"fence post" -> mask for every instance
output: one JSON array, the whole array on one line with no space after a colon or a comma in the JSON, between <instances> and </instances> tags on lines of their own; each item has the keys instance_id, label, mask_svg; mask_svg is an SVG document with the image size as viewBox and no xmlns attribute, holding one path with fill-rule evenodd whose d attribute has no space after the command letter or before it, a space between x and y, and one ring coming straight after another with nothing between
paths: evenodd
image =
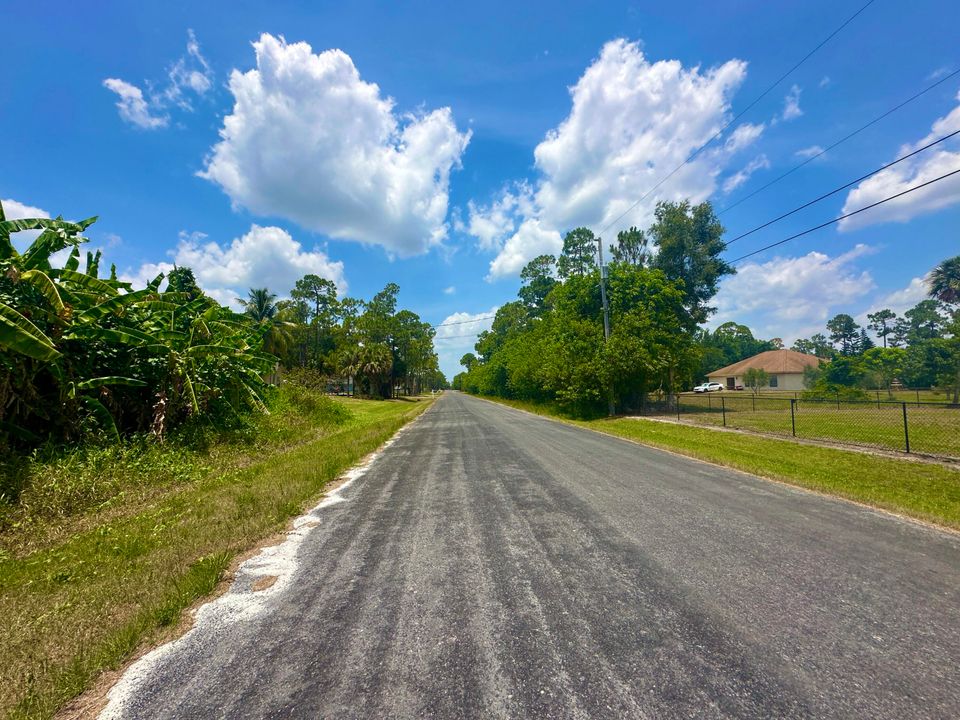
<instances>
[{"instance_id":1,"label":"fence post","mask_svg":"<svg viewBox=\"0 0 960 720\"><path fill-rule=\"evenodd\" d=\"M756 413L756 396L755 394L751 394L752 404L752 411Z\"/></svg>"},{"instance_id":2,"label":"fence post","mask_svg":"<svg viewBox=\"0 0 960 720\"><path fill-rule=\"evenodd\" d=\"M708 401L708 409L712 409L712 397L708 394L707 393Z\"/></svg>"},{"instance_id":3,"label":"fence post","mask_svg":"<svg viewBox=\"0 0 960 720\"><path fill-rule=\"evenodd\" d=\"M916 389L916 395L917 405L919 408L920 404L920 400L919 389Z\"/></svg>"},{"instance_id":4,"label":"fence post","mask_svg":"<svg viewBox=\"0 0 960 720\"><path fill-rule=\"evenodd\" d=\"M910 447L908 427L907 410L907 403L903 401L902 406L903 421L904 427L905 449L905 453L910 453Z\"/></svg>"},{"instance_id":5,"label":"fence post","mask_svg":"<svg viewBox=\"0 0 960 720\"><path fill-rule=\"evenodd\" d=\"M877 404L878 411L880 408L880 394L878 389L876 392Z\"/></svg>"},{"instance_id":6,"label":"fence post","mask_svg":"<svg viewBox=\"0 0 960 720\"><path fill-rule=\"evenodd\" d=\"M839 395L840 395L839 391L836 392L836 397L837 409L840 410L840 399Z\"/></svg>"},{"instance_id":7,"label":"fence post","mask_svg":"<svg viewBox=\"0 0 960 720\"><path fill-rule=\"evenodd\" d=\"M793 437L796 437L795 416L795 408L796 400L795 398L790 401L791 420L792 434Z\"/></svg>"},{"instance_id":8,"label":"fence post","mask_svg":"<svg viewBox=\"0 0 960 720\"><path fill-rule=\"evenodd\" d=\"M678 393L677 396L677 419L679 423L680 421L681 405L680 406L681 401L681 397Z\"/></svg>"},{"instance_id":9,"label":"fence post","mask_svg":"<svg viewBox=\"0 0 960 720\"><path fill-rule=\"evenodd\" d=\"M723 426L726 427L725 401L725 398L721 397L721 405L723 422Z\"/></svg>"}]
</instances>

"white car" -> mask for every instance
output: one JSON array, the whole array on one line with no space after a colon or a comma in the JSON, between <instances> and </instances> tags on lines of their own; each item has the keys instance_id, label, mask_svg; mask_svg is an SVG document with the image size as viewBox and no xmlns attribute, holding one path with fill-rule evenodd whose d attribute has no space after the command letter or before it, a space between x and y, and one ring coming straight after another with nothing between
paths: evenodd
<instances>
[{"instance_id":1,"label":"white car","mask_svg":"<svg viewBox=\"0 0 960 720\"><path fill-rule=\"evenodd\" d=\"M696 393L701 393L710 392L721 391L725 388L721 383L717 382L708 382L697 386L692 390Z\"/></svg>"}]
</instances>

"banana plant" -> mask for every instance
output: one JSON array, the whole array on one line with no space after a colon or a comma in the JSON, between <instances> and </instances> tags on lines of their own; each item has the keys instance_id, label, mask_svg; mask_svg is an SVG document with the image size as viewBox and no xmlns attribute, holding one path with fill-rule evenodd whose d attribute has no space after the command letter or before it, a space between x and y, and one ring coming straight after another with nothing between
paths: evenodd
<instances>
[{"instance_id":1,"label":"banana plant","mask_svg":"<svg viewBox=\"0 0 960 720\"><path fill-rule=\"evenodd\" d=\"M137 291L117 278L115 266L107 278L100 278L101 253L87 251L85 269L80 270L83 233L97 218L76 223L42 218L7 220L0 204L0 387L14 388L14 398L0 404L0 438L36 439L56 426L74 434L82 416L92 417L109 437L119 437L118 418L141 418L154 413L148 428L168 428L173 420L210 411L214 405L237 398L249 407L266 411L262 396L263 376L275 368L276 358L263 352L264 331L252 318L232 312L203 295L192 300L185 294L160 290L165 276L161 274ZM41 230L38 238L21 254L13 244L11 235L26 230ZM54 255L70 247L70 253L60 267L53 267Z\"/></svg>"}]
</instances>

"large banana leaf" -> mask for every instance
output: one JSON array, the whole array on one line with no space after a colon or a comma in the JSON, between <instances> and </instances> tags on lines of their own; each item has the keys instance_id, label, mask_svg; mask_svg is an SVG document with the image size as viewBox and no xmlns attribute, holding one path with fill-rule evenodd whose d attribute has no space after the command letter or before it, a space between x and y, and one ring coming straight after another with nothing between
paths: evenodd
<instances>
[{"instance_id":1,"label":"large banana leaf","mask_svg":"<svg viewBox=\"0 0 960 720\"><path fill-rule=\"evenodd\" d=\"M95 254L89 251L87 252L86 273L89 277L98 278L99 276L99 265L102 255L101 251L98 249Z\"/></svg>"},{"instance_id":2,"label":"large banana leaf","mask_svg":"<svg viewBox=\"0 0 960 720\"><path fill-rule=\"evenodd\" d=\"M115 441L119 442L119 433L112 415L106 407L100 401L95 398L87 396L80 396L80 399L87 409L95 418L105 432Z\"/></svg>"},{"instance_id":3,"label":"large banana leaf","mask_svg":"<svg viewBox=\"0 0 960 720\"><path fill-rule=\"evenodd\" d=\"M114 329L101 328L97 326L90 325L76 327L64 336L64 340L97 340L105 342L135 346L141 346L168 350L167 346L154 336L132 328Z\"/></svg>"},{"instance_id":4,"label":"large banana leaf","mask_svg":"<svg viewBox=\"0 0 960 720\"><path fill-rule=\"evenodd\" d=\"M148 385L144 381L133 378L118 376L104 376L80 382L75 385L77 390L92 389L105 386L119 386L142 387Z\"/></svg>"},{"instance_id":5,"label":"large banana leaf","mask_svg":"<svg viewBox=\"0 0 960 720\"><path fill-rule=\"evenodd\" d=\"M51 277L78 286L79 288L104 295L114 296L117 295L117 291L109 282L101 280L65 267L62 269L56 269L50 270L47 274Z\"/></svg>"},{"instance_id":6,"label":"large banana leaf","mask_svg":"<svg viewBox=\"0 0 960 720\"><path fill-rule=\"evenodd\" d=\"M125 307L133 305L154 295L152 291L145 289L126 294L120 295L116 294L91 308L84 311L77 317L76 323L91 323L101 319L108 315L116 313Z\"/></svg>"},{"instance_id":7,"label":"large banana leaf","mask_svg":"<svg viewBox=\"0 0 960 720\"><path fill-rule=\"evenodd\" d=\"M50 339L28 319L14 309L0 302L0 346L35 359L49 362L54 360L61 355Z\"/></svg>"},{"instance_id":8,"label":"large banana leaf","mask_svg":"<svg viewBox=\"0 0 960 720\"><path fill-rule=\"evenodd\" d=\"M41 270L34 269L21 273L20 280L33 284L43 294L58 314L64 310L64 305L57 287L52 281L48 275Z\"/></svg>"},{"instance_id":9,"label":"large banana leaf","mask_svg":"<svg viewBox=\"0 0 960 720\"><path fill-rule=\"evenodd\" d=\"M79 261L80 251L78 246L75 246L64 266L64 269L71 271L77 271L79 266Z\"/></svg>"}]
</instances>

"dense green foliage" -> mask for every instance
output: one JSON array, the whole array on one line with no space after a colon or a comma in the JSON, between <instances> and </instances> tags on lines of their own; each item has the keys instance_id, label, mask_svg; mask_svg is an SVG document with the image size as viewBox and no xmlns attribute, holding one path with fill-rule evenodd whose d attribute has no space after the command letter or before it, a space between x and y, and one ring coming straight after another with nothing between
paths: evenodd
<instances>
[{"instance_id":1,"label":"dense green foliage","mask_svg":"<svg viewBox=\"0 0 960 720\"><path fill-rule=\"evenodd\" d=\"M454 387L471 392L513 399L552 403L570 415L587 416L600 413L607 407L628 411L639 407L653 392L671 407L673 395L702 380L709 372L765 351L783 348L782 339L758 340L746 326L728 321L712 331L701 326L715 310L709 304L722 278L734 270L721 259L723 230L708 202L694 207L687 202L658 204L653 225L645 231L634 228L620 232L610 250L613 260L607 268L611 334L605 343L597 252L600 241L588 228L576 228L565 235L561 257L540 255L523 268L518 299L499 308L490 330L480 334L474 352L460 359L465 371L454 378ZM890 309L870 314L869 326L884 343L880 348L850 314L839 314L826 323L826 332L796 341L792 349L830 360L806 373L805 381L811 395L854 399L865 398L865 389L892 389L899 382L910 387L940 387L952 393L955 404L960 394L960 259L941 262L928 279L931 296L898 318ZM748 383L756 392L768 382L759 372Z\"/></svg>"},{"instance_id":2,"label":"dense green foliage","mask_svg":"<svg viewBox=\"0 0 960 720\"><path fill-rule=\"evenodd\" d=\"M519 300L505 304L498 310L490 331L480 334L474 354L465 355L462 362L468 371L457 376L453 385L468 391L511 398L556 402L567 411L579 415L597 414L612 399L618 408L636 407L649 392L660 391L672 394L688 386L697 373L702 354L694 331L713 310L707 305L721 277L733 270L720 259L722 230L708 203L691 208L688 203L660 203L654 224L645 234L634 228L620 233L611 250L614 261L610 264L607 282L611 322L610 340L604 343L599 270L594 256L600 241L585 227L568 232L560 259L541 255L523 269ZM648 236L657 253L647 251Z\"/></svg>"},{"instance_id":3,"label":"dense green foliage","mask_svg":"<svg viewBox=\"0 0 960 720\"><path fill-rule=\"evenodd\" d=\"M314 275L307 275L296 283L290 294L292 299L279 304L281 318L290 328L290 340L279 353L285 367L310 369L326 379L331 388L343 390L351 388L355 394L380 398L444 388L446 381L439 369L438 360L433 345L435 330L411 311L397 308L398 285L390 283L369 301L350 298L338 299L333 282Z\"/></svg>"},{"instance_id":4,"label":"dense green foliage","mask_svg":"<svg viewBox=\"0 0 960 720\"><path fill-rule=\"evenodd\" d=\"M160 291L161 274L140 291L117 279L113 268L108 278L99 278L100 254L87 253L85 270L79 270L81 234L96 218L76 224L58 220L3 220L0 211L0 443L74 440L94 433L115 438L122 431L150 431L161 438L170 426L190 416L211 413L233 413L244 407L262 408L263 373L273 370L277 359L263 352L260 328L206 297L174 290ZM35 228L43 231L24 253L18 253L10 239L11 232ZM54 255L70 251L61 267L53 267Z\"/></svg>"},{"instance_id":5,"label":"dense green foliage","mask_svg":"<svg viewBox=\"0 0 960 720\"><path fill-rule=\"evenodd\" d=\"M432 344L434 330L410 311L396 309L398 286L391 284L369 302L348 298L339 301L331 281L310 275L297 282L289 300L281 301L268 288L252 288L247 299L238 299L245 312L235 313L202 293L190 268L174 268L163 291L163 273L139 290L117 279L115 267L106 278L99 276L100 254L87 252L84 270L80 270L82 234L96 218L77 223L46 219L6 220L0 205L0 446L32 447L48 441L57 444L101 437L114 440L124 433L149 433L161 440L172 428L195 417L227 428L246 410L266 411L262 396L267 385L281 381L284 368L310 368L324 376L326 384L374 397L389 397L402 390L411 394L445 385ZM10 235L29 229L41 233L24 253L17 252Z\"/></svg>"},{"instance_id":6,"label":"dense green foliage","mask_svg":"<svg viewBox=\"0 0 960 720\"><path fill-rule=\"evenodd\" d=\"M929 298L922 301L899 317L889 309L882 309L868 315L868 326L880 339L883 347L876 347L865 331L849 314L839 314L826 323L829 339L823 334L795 341L793 349L817 355L830 361L809 372L805 380L811 395L839 396L854 399L863 397L863 389L886 389L890 392L896 381L908 387L939 387L952 394L952 403L960 402L960 292L960 256L943 261L928 276Z\"/></svg>"},{"instance_id":7,"label":"dense green foliage","mask_svg":"<svg viewBox=\"0 0 960 720\"><path fill-rule=\"evenodd\" d=\"M770 340L760 340L755 338L747 326L730 321L721 325L712 332L707 329L701 329L696 332L696 340L701 352L699 367L695 380L703 379L711 372L757 354L782 347L782 342L777 338Z\"/></svg>"}]
</instances>

